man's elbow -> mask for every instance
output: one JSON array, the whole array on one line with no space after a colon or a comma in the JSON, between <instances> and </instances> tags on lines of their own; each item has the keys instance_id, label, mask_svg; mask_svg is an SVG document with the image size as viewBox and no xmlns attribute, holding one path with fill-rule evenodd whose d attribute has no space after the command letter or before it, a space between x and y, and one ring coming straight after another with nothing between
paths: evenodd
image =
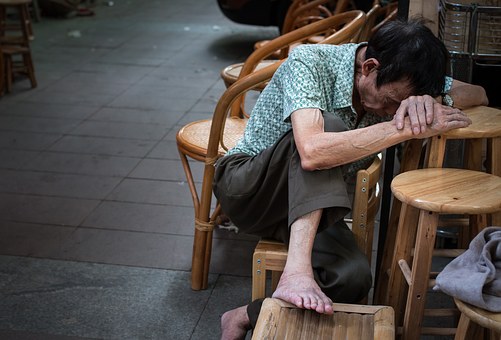
<instances>
[{"instance_id":1,"label":"man's elbow","mask_svg":"<svg viewBox=\"0 0 501 340\"><path fill-rule=\"evenodd\" d=\"M310 144L299 150L301 168L305 171L311 171L327 169L333 167L333 159L330 157L326 157L326 155L321 153L318 149L316 149L314 145Z\"/></svg>"}]
</instances>

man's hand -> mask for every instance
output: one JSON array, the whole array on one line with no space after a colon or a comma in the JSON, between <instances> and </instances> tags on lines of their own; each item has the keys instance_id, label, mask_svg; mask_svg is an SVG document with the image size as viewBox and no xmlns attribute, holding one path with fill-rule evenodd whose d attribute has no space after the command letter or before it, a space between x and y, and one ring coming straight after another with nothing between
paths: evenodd
<instances>
[{"instance_id":1,"label":"man's hand","mask_svg":"<svg viewBox=\"0 0 501 340\"><path fill-rule=\"evenodd\" d=\"M419 129L418 133L415 133L413 126L413 133L416 138L427 138L453 129L467 127L472 123L469 117L462 111L456 108L445 106L435 102L433 105L433 118L430 124L427 124L427 129ZM403 125L412 126L410 114L409 117L404 117ZM395 124L397 124L396 115L395 116Z\"/></svg>"},{"instance_id":2,"label":"man's hand","mask_svg":"<svg viewBox=\"0 0 501 340\"><path fill-rule=\"evenodd\" d=\"M428 95L422 96L412 96L402 101L394 117L397 129L402 130L404 127L405 117L408 115L413 134L417 135L426 131L427 125L432 124L435 116L435 110L440 110L445 107L441 105L436 106L437 102L434 98Z\"/></svg>"}]
</instances>

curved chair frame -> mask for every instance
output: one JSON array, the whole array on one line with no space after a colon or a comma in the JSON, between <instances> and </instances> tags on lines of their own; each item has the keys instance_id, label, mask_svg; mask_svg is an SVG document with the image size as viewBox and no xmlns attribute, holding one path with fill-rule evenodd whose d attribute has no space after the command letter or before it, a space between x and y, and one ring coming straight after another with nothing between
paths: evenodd
<instances>
[{"instance_id":1,"label":"curved chair frame","mask_svg":"<svg viewBox=\"0 0 501 340\"><path fill-rule=\"evenodd\" d=\"M288 48L292 45L298 43L302 43L314 36L318 36L326 32L335 31L318 43L325 44L339 44L346 43L358 38L358 35L365 21L365 13L362 11L355 10L335 15L302 27L283 35L279 36L255 51L247 58L245 62L231 65L225 68L221 71L221 75L227 87L233 83L238 79L245 76L267 64L275 62L276 61L270 61L265 62L263 61L276 51L284 48ZM247 115L244 108L245 100L243 95L234 105L232 111L232 116L237 116L241 117ZM240 68L240 71L235 71ZM235 73L239 75L232 75Z\"/></svg>"},{"instance_id":2,"label":"curved chair frame","mask_svg":"<svg viewBox=\"0 0 501 340\"><path fill-rule=\"evenodd\" d=\"M281 65L282 60L238 80L223 93L216 106L212 119L207 122L211 129L207 135L206 148L200 147L198 151L193 149L191 153L186 153L187 148L182 145L182 137L178 131L177 140L178 148L191 191L195 210L195 228L192 263L192 290L207 289L212 243L212 232L218 216L221 210L219 204L212 211L212 186L215 168L215 163L227 150L229 146L225 146L224 139L226 132L225 128L232 120L240 120L245 127L245 119L229 116L232 104L248 91L270 80L277 68ZM205 162L200 198L198 196L186 155Z\"/></svg>"}]
</instances>

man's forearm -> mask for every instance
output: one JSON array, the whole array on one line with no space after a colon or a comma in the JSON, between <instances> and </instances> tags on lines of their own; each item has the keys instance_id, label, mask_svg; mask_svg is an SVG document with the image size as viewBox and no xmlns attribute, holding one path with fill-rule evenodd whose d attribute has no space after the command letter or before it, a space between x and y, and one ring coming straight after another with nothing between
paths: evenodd
<instances>
[{"instance_id":1,"label":"man's forearm","mask_svg":"<svg viewBox=\"0 0 501 340\"><path fill-rule=\"evenodd\" d=\"M330 168L350 163L376 153L398 143L405 141L414 137L410 129L409 124L403 130L397 130L393 121L389 122L385 122L359 129L342 132L324 132L312 138L306 147L304 154L301 154L302 165L305 170L314 170Z\"/></svg>"}]
</instances>

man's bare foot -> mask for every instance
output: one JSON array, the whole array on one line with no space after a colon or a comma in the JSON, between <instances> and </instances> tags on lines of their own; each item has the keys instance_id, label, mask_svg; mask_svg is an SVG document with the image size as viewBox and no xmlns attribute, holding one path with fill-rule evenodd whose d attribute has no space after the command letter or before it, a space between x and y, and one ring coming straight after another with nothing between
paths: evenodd
<instances>
[{"instance_id":1,"label":"man's bare foot","mask_svg":"<svg viewBox=\"0 0 501 340\"><path fill-rule=\"evenodd\" d=\"M222 333L221 340L232 340L245 339L247 332L251 327L250 321L247 314L247 306L242 306L224 313L221 318L221 329Z\"/></svg>"},{"instance_id":2,"label":"man's bare foot","mask_svg":"<svg viewBox=\"0 0 501 340\"><path fill-rule=\"evenodd\" d=\"M284 272L281 277L276 290L271 297L281 299L302 308L314 310L319 313L333 314L332 301L321 290L313 278L313 277L305 273L293 274L288 274Z\"/></svg>"}]
</instances>

